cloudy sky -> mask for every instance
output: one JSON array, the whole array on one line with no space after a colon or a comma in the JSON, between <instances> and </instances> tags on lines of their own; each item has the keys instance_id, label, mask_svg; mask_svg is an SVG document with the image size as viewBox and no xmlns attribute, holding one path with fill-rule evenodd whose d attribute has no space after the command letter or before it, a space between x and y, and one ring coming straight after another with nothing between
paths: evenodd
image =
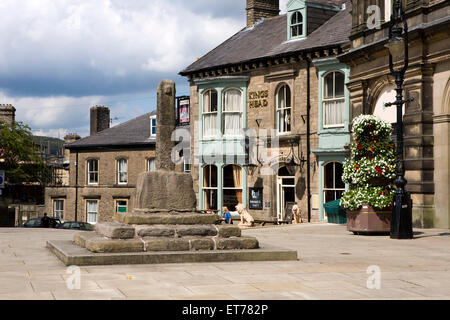
<instances>
[{"instance_id":1,"label":"cloudy sky","mask_svg":"<svg viewBox=\"0 0 450 320\"><path fill-rule=\"evenodd\" d=\"M30 126L35 134L62 137L67 133L77 132L83 137L89 134L89 108L94 105L105 105L110 107L114 125L126 121L156 108L156 87L162 79L176 80L177 95L189 94L187 80L179 76L178 72L231 36L245 26L245 0L49 0L0 0L0 10L2 17L0 21L0 104L13 104L16 108L16 120L24 122ZM280 0L280 8L284 12L287 0Z\"/></svg>"}]
</instances>

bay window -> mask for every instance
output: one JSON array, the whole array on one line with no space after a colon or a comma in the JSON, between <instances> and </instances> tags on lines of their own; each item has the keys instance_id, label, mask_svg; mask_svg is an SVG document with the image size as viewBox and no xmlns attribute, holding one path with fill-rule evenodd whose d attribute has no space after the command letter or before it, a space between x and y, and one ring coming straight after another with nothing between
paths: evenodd
<instances>
[{"instance_id":1,"label":"bay window","mask_svg":"<svg viewBox=\"0 0 450 320\"><path fill-rule=\"evenodd\" d=\"M327 74L324 78L323 94L322 98L323 102L323 123L324 127L335 127L344 125L344 113L345 103L344 88L345 78L344 73L338 71L334 71Z\"/></svg>"},{"instance_id":2,"label":"bay window","mask_svg":"<svg viewBox=\"0 0 450 320\"><path fill-rule=\"evenodd\" d=\"M203 136L215 136L217 133L217 90L207 90L203 95L203 108L202 112L203 118Z\"/></svg>"},{"instance_id":3,"label":"bay window","mask_svg":"<svg viewBox=\"0 0 450 320\"><path fill-rule=\"evenodd\" d=\"M222 113L223 125L223 135L238 135L242 127L242 94L240 90L236 89L229 89L223 92L223 109Z\"/></svg>"}]
</instances>

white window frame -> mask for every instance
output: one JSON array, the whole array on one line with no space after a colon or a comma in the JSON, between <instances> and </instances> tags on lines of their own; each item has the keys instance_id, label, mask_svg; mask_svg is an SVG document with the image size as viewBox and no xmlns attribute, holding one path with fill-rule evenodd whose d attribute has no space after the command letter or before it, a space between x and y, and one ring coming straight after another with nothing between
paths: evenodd
<instances>
[{"instance_id":1,"label":"white window frame","mask_svg":"<svg viewBox=\"0 0 450 320\"><path fill-rule=\"evenodd\" d=\"M207 167L209 167L210 174L209 175L208 187L205 187L204 182L204 177L203 177L201 182L202 184L203 202L203 206L206 210L206 204L207 190L211 190L211 195L213 190L215 190L217 207L218 206L219 206L218 199L218 190L219 180L218 182L219 177L218 174L219 174L218 170L219 170L218 166L213 164L207 164L209 165L204 165L202 168L202 173L204 176L205 169ZM217 183L216 187L211 187L212 176L211 171L212 171L212 167L215 167L216 171L216 183ZM219 207L216 208L216 210L219 210Z\"/></svg>"},{"instance_id":2,"label":"white window frame","mask_svg":"<svg viewBox=\"0 0 450 320\"><path fill-rule=\"evenodd\" d=\"M243 183L243 176L244 172L242 166L235 164L227 164L222 167L222 186L223 184L222 191L222 202L225 196L224 191L227 190L234 190L241 191L241 196L243 197L243 188L244 190ZM240 188L236 187L226 187L224 186L225 182L224 178L225 176L225 168L228 166L236 166L240 168L240 182L239 182L241 187ZM242 199L243 202L243 198Z\"/></svg>"},{"instance_id":3,"label":"white window frame","mask_svg":"<svg viewBox=\"0 0 450 320\"><path fill-rule=\"evenodd\" d=\"M54 199L53 202L53 217L58 219L63 220L64 216L64 199ZM62 204L61 208L57 208L57 204Z\"/></svg>"},{"instance_id":4,"label":"white window frame","mask_svg":"<svg viewBox=\"0 0 450 320\"><path fill-rule=\"evenodd\" d=\"M126 211L124 212L128 212L128 200L126 199L116 199L115 202L115 212L118 213L119 213L118 208L120 207L118 206L123 207L124 205L119 205L119 202L125 202L125 205Z\"/></svg>"},{"instance_id":5,"label":"white window frame","mask_svg":"<svg viewBox=\"0 0 450 320\"><path fill-rule=\"evenodd\" d=\"M345 107L345 73L339 70L332 70L323 75L322 80L322 122L323 128L331 128L344 127L345 123L344 115ZM325 124L326 116L326 104L335 104L342 103L342 108L341 113L342 123ZM343 82L344 80L343 89L344 91L342 96L336 97L336 73L339 73L343 75ZM325 98L326 90L326 78L331 74L333 74L333 97L329 98Z\"/></svg>"},{"instance_id":6,"label":"white window frame","mask_svg":"<svg viewBox=\"0 0 450 320\"><path fill-rule=\"evenodd\" d=\"M128 184L128 162L126 158L121 158L117 160L117 180L118 184L124 185ZM121 181L122 174L126 175L125 176L125 181ZM125 170L122 166L121 168L121 163L125 162Z\"/></svg>"},{"instance_id":7,"label":"white window frame","mask_svg":"<svg viewBox=\"0 0 450 320\"><path fill-rule=\"evenodd\" d=\"M233 87L230 87L225 89L222 93L222 120L221 118L222 124L222 134L225 136L238 136L243 128L243 94L241 89ZM227 92L234 90L240 92L240 110L226 111L226 107L225 98ZM225 119L227 115L239 115L239 132L234 134L226 133L225 130Z\"/></svg>"},{"instance_id":8,"label":"white window frame","mask_svg":"<svg viewBox=\"0 0 450 320\"><path fill-rule=\"evenodd\" d=\"M296 11L292 13L290 17L290 24L289 28L290 36L291 39L294 39L305 36L304 35L304 29L303 31L304 25L304 19L303 15L301 11ZM298 17L296 23L292 23L293 18L297 16L301 19L301 22L298 22ZM293 30L295 27L297 31L300 29L301 32L294 36L293 34Z\"/></svg>"},{"instance_id":9,"label":"white window frame","mask_svg":"<svg viewBox=\"0 0 450 320\"><path fill-rule=\"evenodd\" d=\"M96 224L98 221L98 215L99 201L97 200L86 200L86 222L87 222L91 224ZM89 203L95 203L96 211L89 211ZM95 217L95 219L92 218Z\"/></svg>"},{"instance_id":10,"label":"white window frame","mask_svg":"<svg viewBox=\"0 0 450 320\"><path fill-rule=\"evenodd\" d=\"M154 171L156 171L156 158L147 158L146 160L146 164L147 172ZM154 163L154 169L151 169L151 165L150 164L151 162Z\"/></svg>"},{"instance_id":11,"label":"white window frame","mask_svg":"<svg viewBox=\"0 0 450 320\"><path fill-rule=\"evenodd\" d=\"M157 129L157 116L155 115L151 116L150 117L150 136L151 138L156 137ZM154 124L153 125L153 120L156 123ZM155 132L153 134L153 128Z\"/></svg>"},{"instance_id":12,"label":"white window frame","mask_svg":"<svg viewBox=\"0 0 450 320\"><path fill-rule=\"evenodd\" d=\"M292 130L292 95L289 84L283 83L279 85L276 91L275 97L276 113L275 119L276 123L276 130L278 135L281 135L290 134ZM287 130L280 131L280 114L287 112L288 110L289 112L289 118L290 123L288 124L287 123L286 119L286 115L284 115L283 123L283 127L287 128L288 125L291 127ZM286 87L289 91L289 95L287 93L287 90L284 90L284 102L285 106L284 107L280 107L279 102L279 95L282 88L283 88ZM286 102L288 95L289 97L289 106L287 106Z\"/></svg>"},{"instance_id":13,"label":"white window frame","mask_svg":"<svg viewBox=\"0 0 450 320\"><path fill-rule=\"evenodd\" d=\"M217 90L213 89L206 89L202 94L202 119L203 127L202 131L203 133L203 137L213 137L217 135L218 131L217 125L218 109L218 105L219 99ZM205 122L206 124L205 118L210 117L214 118L214 114L215 116L215 121L210 123L214 123L214 128L207 132L206 131ZM216 111L211 111L211 97L212 99L211 93L215 91L217 101L216 102ZM205 106L205 99L208 95L208 106Z\"/></svg>"},{"instance_id":14,"label":"white window frame","mask_svg":"<svg viewBox=\"0 0 450 320\"><path fill-rule=\"evenodd\" d=\"M88 159L87 162L87 181L88 185L98 185L99 181L99 160L97 159ZM96 163L96 170L91 170L91 163L95 161ZM96 177L96 181L91 181L91 174L95 175Z\"/></svg>"}]
</instances>

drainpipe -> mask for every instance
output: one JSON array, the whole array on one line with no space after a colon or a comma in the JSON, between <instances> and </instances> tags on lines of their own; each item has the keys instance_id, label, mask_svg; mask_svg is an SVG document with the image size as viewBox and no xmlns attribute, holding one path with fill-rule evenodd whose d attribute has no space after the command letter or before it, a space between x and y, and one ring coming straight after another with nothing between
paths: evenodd
<instances>
[{"instance_id":1,"label":"drainpipe","mask_svg":"<svg viewBox=\"0 0 450 320\"><path fill-rule=\"evenodd\" d=\"M78 203L78 150L76 153L76 160L75 165L76 171L76 175L75 180L76 178L75 185L75 221L77 221Z\"/></svg>"},{"instance_id":2,"label":"drainpipe","mask_svg":"<svg viewBox=\"0 0 450 320\"><path fill-rule=\"evenodd\" d=\"M308 220L308 224L311 220L311 193L310 182L311 180L310 165L310 112L311 105L310 104L310 67L311 61L308 59L306 59L307 65L307 121L307 200Z\"/></svg>"}]
</instances>

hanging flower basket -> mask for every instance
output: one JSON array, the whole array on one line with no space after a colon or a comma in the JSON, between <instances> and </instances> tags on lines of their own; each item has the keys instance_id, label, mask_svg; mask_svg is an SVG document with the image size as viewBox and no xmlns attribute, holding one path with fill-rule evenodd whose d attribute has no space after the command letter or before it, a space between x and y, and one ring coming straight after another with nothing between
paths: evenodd
<instances>
[{"instance_id":1,"label":"hanging flower basket","mask_svg":"<svg viewBox=\"0 0 450 320\"><path fill-rule=\"evenodd\" d=\"M347 210L347 229L357 234L380 233L389 233L394 192L392 182L395 177L395 144L389 140L393 127L388 123L375 116L369 115L362 115L354 119L353 126L354 142L351 147L351 158L344 163L343 181L349 185L349 189L345 191L341 199L341 206Z\"/></svg>"}]
</instances>

